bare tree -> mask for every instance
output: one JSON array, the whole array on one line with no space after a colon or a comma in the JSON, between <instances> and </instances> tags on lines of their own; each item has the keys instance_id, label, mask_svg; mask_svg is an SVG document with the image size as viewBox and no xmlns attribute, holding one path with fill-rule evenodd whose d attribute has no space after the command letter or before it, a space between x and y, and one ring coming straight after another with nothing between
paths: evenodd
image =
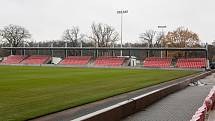
<instances>
[{"instance_id":1,"label":"bare tree","mask_svg":"<svg viewBox=\"0 0 215 121\"><path fill-rule=\"evenodd\" d=\"M88 37L95 42L96 46L101 47L105 47L112 46L115 42L119 40L119 35L117 31L114 31L116 30L112 27L108 25L100 24L102 23L97 24L93 23L91 26L92 32L92 36Z\"/></svg>"},{"instance_id":2,"label":"bare tree","mask_svg":"<svg viewBox=\"0 0 215 121\"><path fill-rule=\"evenodd\" d=\"M153 30L148 30L145 32L140 34L139 39L140 37L140 39L143 43L147 43L148 47L152 47L153 45L153 41L156 35L156 32Z\"/></svg>"},{"instance_id":3,"label":"bare tree","mask_svg":"<svg viewBox=\"0 0 215 121\"><path fill-rule=\"evenodd\" d=\"M85 35L81 34L79 28L76 26L74 26L70 29L66 29L63 34L63 40L65 40L71 42L73 47L77 47L79 43L83 40L84 36Z\"/></svg>"},{"instance_id":4,"label":"bare tree","mask_svg":"<svg viewBox=\"0 0 215 121\"><path fill-rule=\"evenodd\" d=\"M6 43L12 45L13 47L17 47L21 45L19 44L21 44L27 39L31 37L31 35L28 30L27 30L23 27L16 25L14 25L10 24L12 25L6 26L1 30L0 31L0 35L2 38L3 43Z\"/></svg>"},{"instance_id":5,"label":"bare tree","mask_svg":"<svg viewBox=\"0 0 215 121\"><path fill-rule=\"evenodd\" d=\"M161 47L163 43L162 42L162 37L163 39L165 35L164 32L157 32L157 33L154 46L157 47Z\"/></svg>"}]
</instances>

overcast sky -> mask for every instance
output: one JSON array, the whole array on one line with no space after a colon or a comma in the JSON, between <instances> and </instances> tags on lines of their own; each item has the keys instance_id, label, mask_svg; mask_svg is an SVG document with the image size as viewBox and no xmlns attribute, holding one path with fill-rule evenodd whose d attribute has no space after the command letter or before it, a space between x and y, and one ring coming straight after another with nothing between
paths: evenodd
<instances>
[{"instance_id":1,"label":"overcast sky","mask_svg":"<svg viewBox=\"0 0 215 121\"><path fill-rule=\"evenodd\" d=\"M202 42L207 42L211 43L215 38L215 0L0 0L0 28L7 25L11 24L15 24L23 26L29 30L32 35L32 39L39 41L61 39L63 31L67 28L74 26L79 26L82 33L86 33L90 34L90 27L92 22L99 23L103 23L108 24L116 28L117 31L120 32L120 16L116 12L117 10L124 9L128 10L128 14L124 15L123 32L123 42L138 42L138 35L146 30L150 29L159 30L157 27L159 25L166 25L167 27L165 31L170 31L180 26L187 27L198 34Z\"/></svg>"}]
</instances>

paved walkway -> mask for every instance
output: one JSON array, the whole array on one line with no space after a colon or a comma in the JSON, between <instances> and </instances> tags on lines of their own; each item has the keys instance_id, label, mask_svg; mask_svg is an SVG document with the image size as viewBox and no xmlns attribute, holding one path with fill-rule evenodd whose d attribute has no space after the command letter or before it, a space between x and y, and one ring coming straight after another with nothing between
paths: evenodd
<instances>
[{"instance_id":1,"label":"paved walkway","mask_svg":"<svg viewBox=\"0 0 215 121\"><path fill-rule=\"evenodd\" d=\"M211 89L215 84L215 74L213 74L199 81L204 83L207 85L197 86L190 86L182 90L172 94L152 105L142 111L128 117L123 120L124 121L189 121L192 117L192 116L196 111L202 104L205 98L209 93ZM210 117L211 120L215 118L213 115L215 112L213 112L213 113Z\"/></svg>"}]
</instances>

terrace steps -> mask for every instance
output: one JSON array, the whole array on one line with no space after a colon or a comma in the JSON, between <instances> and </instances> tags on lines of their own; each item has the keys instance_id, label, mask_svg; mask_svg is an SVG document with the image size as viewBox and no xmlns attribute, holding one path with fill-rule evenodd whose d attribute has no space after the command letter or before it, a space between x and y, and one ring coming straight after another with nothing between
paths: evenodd
<instances>
[{"instance_id":1,"label":"terrace steps","mask_svg":"<svg viewBox=\"0 0 215 121\"><path fill-rule=\"evenodd\" d=\"M18 64L23 61L23 60L27 58L27 56L19 55L11 55L7 57L0 63L3 64Z\"/></svg>"}]
</instances>

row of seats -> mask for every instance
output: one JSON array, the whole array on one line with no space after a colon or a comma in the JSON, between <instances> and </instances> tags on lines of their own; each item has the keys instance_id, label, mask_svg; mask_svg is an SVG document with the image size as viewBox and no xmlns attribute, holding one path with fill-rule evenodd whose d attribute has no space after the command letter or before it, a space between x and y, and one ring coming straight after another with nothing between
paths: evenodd
<instances>
[{"instance_id":1,"label":"row of seats","mask_svg":"<svg viewBox=\"0 0 215 121\"><path fill-rule=\"evenodd\" d=\"M21 64L44 64L48 63L51 59L51 56L43 55L33 55L29 57L22 61Z\"/></svg>"},{"instance_id":2,"label":"row of seats","mask_svg":"<svg viewBox=\"0 0 215 121\"><path fill-rule=\"evenodd\" d=\"M162 58L152 57L148 57L150 58L146 58L144 61L144 67L154 67L165 68L169 68L171 66L172 60L171 58Z\"/></svg>"},{"instance_id":3,"label":"row of seats","mask_svg":"<svg viewBox=\"0 0 215 121\"><path fill-rule=\"evenodd\" d=\"M106 56L102 56L97 58L96 57L95 64L95 65L100 66L122 66L125 60L125 58L124 57L120 57Z\"/></svg>"},{"instance_id":4,"label":"row of seats","mask_svg":"<svg viewBox=\"0 0 215 121\"><path fill-rule=\"evenodd\" d=\"M0 63L5 64L18 64L26 58L28 56L16 55L12 55L7 57Z\"/></svg>"},{"instance_id":5,"label":"row of seats","mask_svg":"<svg viewBox=\"0 0 215 121\"><path fill-rule=\"evenodd\" d=\"M193 118L189 121L207 121L208 119L208 115L210 111L215 109L215 85L211 90L209 94L205 99L202 106L198 109L192 117Z\"/></svg>"},{"instance_id":6,"label":"row of seats","mask_svg":"<svg viewBox=\"0 0 215 121\"><path fill-rule=\"evenodd\" d=\"M96 58L95 63L93 63L97 66L119 66L123 65L125 58L123 57L119 57L107 56L104 56ZM66 58L59 63L59 64L68 65L84 65L88 64L92 57L90 56L70 56Z\"/></svg>"},{"instance_id":7,"label":"row of seats","mask_svg":"<svg viewBox=\"0 0 215 121\"><path fill-rule=\"evenodd\" d=\"M0 63L3 64L45 64L49 61L51 60L51 56L43 55L34 55L27 57L29 56L17 55L11 55L7 57Z\"/></svg>"},{"instance_id":8,"label":"row of seats","mask_svg":"<svg viewBox=\"0 0 215 121\"><path fill-rule=\"evenodd\" d=\"M179 68L205 68L206 66L206 59L204 58L192 58L188 59L178 59L177 64L176 62L176 67ZM172 62L172 58L164 58L152 57L148 57L150 58L146 58L144 62L144 67L154 67L165 68L169 68L171 66Z\"/></svg>"},{"instance_id":9,"label":"row of seats","mask_svg":"<svg viewBox=\"0 0 215 121\"><path fill-rule=\"evenodd\" d=\"M89 60L90 62L91 56L69 56L67 57L58 64L71 65L84 65L88 64Z\"/></svg>"},{"instance_id":10,"label":"row of seats","mask_svg":"<svg viewBox=\"0 0 215 121\"><path fill-rule=\"evenodd\" d=\"M27 57L28 56L18 55L12 55L3 60L2 64L20 64L18 63L25 64L45 64L49 61L51 60L51 56L43 55L34 55ZM121 66L123 65L125 61L125 57L104 56L103 56L102 56L95 58L94 64L97 66ZM188 59L178 59L177 64L176 62L176 67L181 68L202 68L206 67L206 59L204 58L192 58ZM168 68L171 66L172 62L172 58L165 58L153 57L149 57L144 60L144 67L149 67L164 68ZM89 61L93 58L90 56L69 56L67 57L58 64L69 65L85 65L89 63Z\"/></svg>"},{"instance_id":11,"label":"row of seats","mask_svg":"<svg viewBox=\"0 0 215 121\"><path fill-rule=\"evenodd\" d=\"M51 58L50 56L42 55L34 55L27 57L28 56L16 55L11 55L4 59L2 63L0 64L46 64L49 60L50 62ZM125 58L123 57L118 57L106 56L102 56L104 57L100 57L96 58L95 63L96 66L120 66L124 64ZM90 56L69 56L67 57L58 64L67 65L84 65L88 64L92 57Z\"/></svg>"},{"instance_id":12,"label":"row of seats","mask_svg":"<svg viewBox=\"0 0 215 121\"><path fill-rule=\"evenodd\" d=\"M202 68L206 67L206 59L204 58L192 58L190 59L178 59L176 66L176 67L181 68Z\"/></svg>"}]
</instances>

